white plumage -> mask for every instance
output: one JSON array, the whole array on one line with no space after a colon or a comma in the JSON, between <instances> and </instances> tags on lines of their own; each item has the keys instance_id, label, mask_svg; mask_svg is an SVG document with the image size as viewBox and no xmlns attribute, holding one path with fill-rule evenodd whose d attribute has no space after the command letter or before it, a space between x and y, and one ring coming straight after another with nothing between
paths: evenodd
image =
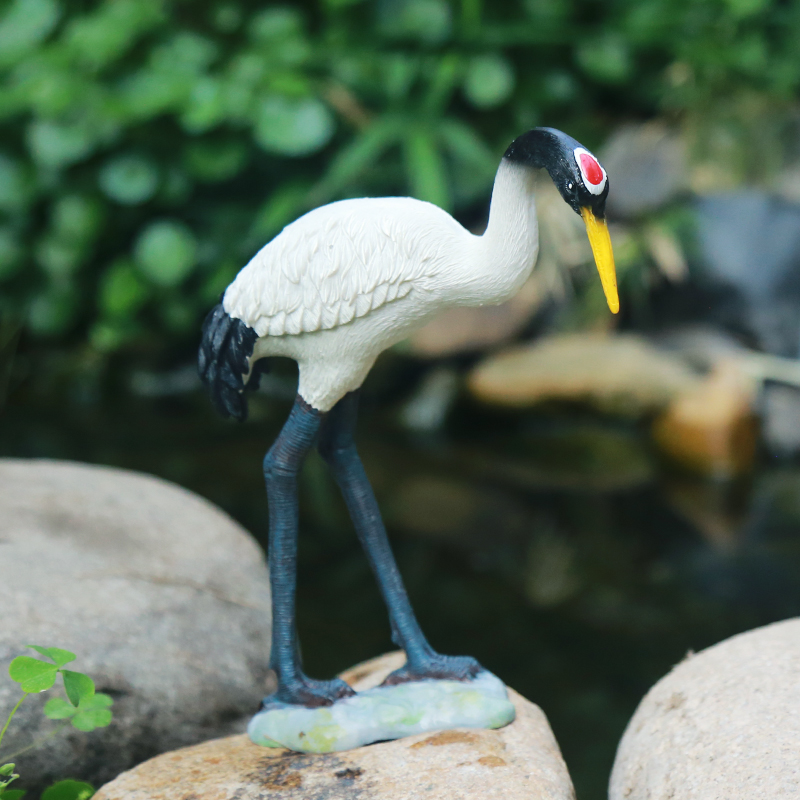
<instances>
[{"instance_id":1,"label":"white plumage","mask_svg":"<svg viewBox=\"0 0 800 800\"><path fill-rule=\"evenodd\" d=\"M615 314L619 307L610 237L604 220L608 181L598 161L575 140L556 129L538 128L518 136L506 151L496 176L487 230L483 236L474 236L436 206L408 198L344 200L315 210L288 226L249 262L205 319L197 366L214 404L223 415L246 419L245 383L254 375L253 363L266 356L289 356L299 363L298 393L287 421L263 461L270 506L269 560L273 606L272 666L277 673L278 691L266 701L264 714L287 703L311 707L329 705L354 693L342 680L318 681L307 678L299 662L295 615L297 535L297 475L308 452L315 446L332 468L390 612L393 641L406 651L407 663L387 678L388 684L427 679L470 680L483 669L475 659L440 655L426 640L413 613L353 438L358 404L358 389L379 353L447 307L499 303L513 294L529 276L538 252L538 235L533 197L534 169L546 168L564 200L584 219L609 306Z\"/></svg>"},{"instance_id":2,"label":"white plumage","mask_svg":"<svg viewBox=\"0 0 800 800\"><path fill-rule=\"evenodd\" d=\"M308 404L321 411L328 411L341 397L360 386L378 354L446 307L503 302L519 288L531 272L539 245L532 189L534 174L530 168L504 160L496 176L488 227L484 236L474 236L438 206L410 198L348 199L313 210L291 224L254 256L224 293L223 311L254 329L258 337L249 363L266 356L288 356L299 362L299 393Z\"/></svg>"}]
</instances>

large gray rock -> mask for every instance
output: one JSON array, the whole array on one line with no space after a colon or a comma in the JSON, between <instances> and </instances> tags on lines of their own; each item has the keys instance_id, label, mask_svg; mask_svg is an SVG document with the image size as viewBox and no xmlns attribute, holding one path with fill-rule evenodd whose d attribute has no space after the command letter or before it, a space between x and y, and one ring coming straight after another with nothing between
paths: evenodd
<instances>
[{"instance_id":1,"label":"large gray rock","mask_svg":"<svg viewBox=\"0 0 800 800\"><path fill-rule=\"evenodd\" d=\"M574 800L575 794L560 751L541 709L512 691L508 692L518 714L514 722L498 730L460 729L423 734L346 751L321 755L306 755L256 746L244 735L212 741L158 757L124 774L100 790L94 800L265 800L272 797L284 800L456 800L530 800ZM358 690L373 687L406 659L402 653L392 653L348 671L342 677Z\"/></svg>"},{"instance_id":2,"label":"large gray rock","mask_svg":"<svg viewBox=\"0 0 800 800\"><path fill-rule=\"evenodd\" d=\"M115 697L113 725L87 734L71 730L17 760L22 787L35 787L54 779L77 777L99 784L153 754L242 729L266 690L270 619L268 575L260 549L249 535L220 510L184 489L152 477L119 470L65 462L0 460L0 614L0 664L3 668L30 643L65 648L79 655L73 667L93 677L98 689ZM41 712L41 706L56 690L26 700L8 733L3 751L16 750L55 727ZM17 685L0 677L0 709L9 709L18 696Z\"/></svg>"},{"instance_id":3,"label":"large gray rock","mask_svg":"<svg viewBox=\"0 0 800 800\"><path fill-rule=\"evenodd\" d=\"M633 716L620 743L611 778L609 800L746 800L800 797L800 617L743 633L687 658L650 690Z\"/></svg>"}]
</instances>

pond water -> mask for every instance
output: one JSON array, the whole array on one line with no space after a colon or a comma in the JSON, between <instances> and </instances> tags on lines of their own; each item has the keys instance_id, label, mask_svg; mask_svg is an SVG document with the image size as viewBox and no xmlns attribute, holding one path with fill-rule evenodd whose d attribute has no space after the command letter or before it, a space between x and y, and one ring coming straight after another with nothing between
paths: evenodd
<instances>
[{"instance_id":1,"label":"pond water","mask_svg":"<svg viewBox=\"0 0 800 800\"><path fill-rule=\"evenodd\" d=\"M502 414L459 398L442 431L412 434L397 423L397 398L413 377L408 370L396 369L390 382L368 384L358 437L414 607L433 646L446 653L468 653L544 709L557 736L581 800L603 799L617 742L641 695L690 650L696 651L737 632L800 613L800 467L764 461L750 477L735 484L716 484L670 472L652 452L643 425L600 418L578 409ZM200 391L177 392L171 397L145 398L120 389L102 398L94 389L23 388L10 397L0 425L0 455L67 458L152 472L196 491L223 507L264 543L268 516L259 464L288 412L289 399L257 395L251 402L251 421L241 426L218 421ZM327 677L356 662L392 649L386 613L337 491L322 462L314 456L303 473L298 619L306 670L315 677Z\"/></svg>"}]
</instances>

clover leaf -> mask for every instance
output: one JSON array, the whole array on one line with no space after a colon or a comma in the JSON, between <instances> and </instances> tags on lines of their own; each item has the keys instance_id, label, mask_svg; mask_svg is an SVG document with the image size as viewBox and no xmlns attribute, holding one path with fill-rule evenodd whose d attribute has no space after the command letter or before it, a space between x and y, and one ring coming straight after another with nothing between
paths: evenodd
<instances>
[{"instance_id":1,"label":"clover leaf","mask_svg":"<svg viewBox=\"0 0 800 800\"><path fill-rule=\"evenodd\" d=\"M81 781L66 779L58 782L45 789L41 796L41 800L87 800L95 793L95 789L91 784Z\"/></svg>"},{"instance_id":2,"label":"clover leaf","mask_svg":"<svg viewBox=\"0 0 800 800\"><path fill-rule=\"evenodd\" d=\"M58 666L27 656L20 656L12 660L9 666L9 675L13 681L19 683L23 693L36 693L48 690L54 685L58 671Z\"/></svg>"},{"instance_id":3,"label":"clover leaf","mask_svg":"<svg viewBox=\"0 0 800 800\"><path fill-rule=\"evenodd\" d=\"M72 719L72 724L76 729L87 732L96 728L109 726L112 718L110 707L113 703L113 699L108 695L100 693L85 699L81 700L76 713Z\"/></svg>"},{"instance_id":4,"label":"clover leaf","mask_svg":"<svg viewBox=\"0 0 800 800\"><path fill-rule=\"evenodd\" d=\"M13 800L20 797L24 794L24 790L8 790L7 787L20 776L14 772L15 763L7 763L0 766L0 797L4 800Z\"/></svg>"},{"instance_id":5,"label":"clover leaf","mask_svg":"<svg viewBox=\"0 0 800 800\"><path fill-rule=\"evenodd\" d=\"M77 713L77 707L58 697L49 699L43 709L43 713L49 718L55 720L67 719L73 716Z\"/></svg>"},{"instance_id":6,"label":"clover leaf","mask_svg":"<svg viewBox=\"0 0 800 800\"><path fill-rule=\"evenodd\" d=\"M52 660L59 668L76 659L76 655L69 651L63 649L51 647L45 647L33 645L26 645L31 649Z\"/></svg>"},{"instance_id":7,"label":"clover leaf","mask_svg":"<svg viewBox=\"0 0 800 800\"><path fill-rule=\"evenodd\" d=\"M113 702L111 697L102 693L83 698L78 705L74 706L60 698L53 698L45 704L44 712L47 717L54 720L71 719L72 726L81 731L90 731L96 728L108 726L112 718L112 713L109 709Z\"/></svg>"},{"instance_id":8,"label":"clover leaf","mask_svg":"<svg viewBox=\"0 0 800 800\"><path fill-rule=\"evenodd\" d=\"M68 697L73 706L78 706L81 701L92 697L95 693L95 688L93 680L89 677L81 673L67 670L61 670L65 689Z\"/></svg>"}]
</instances>

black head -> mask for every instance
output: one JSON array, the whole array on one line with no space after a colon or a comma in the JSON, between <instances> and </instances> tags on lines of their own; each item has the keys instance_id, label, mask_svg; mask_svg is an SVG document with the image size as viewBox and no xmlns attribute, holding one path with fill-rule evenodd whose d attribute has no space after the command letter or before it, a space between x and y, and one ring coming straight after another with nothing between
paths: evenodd
<instances>
[{"instance_id":1,"label":"black head","mask_svg":"<svg viewBox=\"0 0 800 800\"><path fill-rule=\"evenodd\" d=\"M536 128L516 138L505 152L504 159L531 167L546 169L565 201L581 216L581 208L589 208L598 219L605 218L605 205L609 187L608 177L597 159L577 141L561 131L551 128Z\"/></svg>"}]
</instances>

